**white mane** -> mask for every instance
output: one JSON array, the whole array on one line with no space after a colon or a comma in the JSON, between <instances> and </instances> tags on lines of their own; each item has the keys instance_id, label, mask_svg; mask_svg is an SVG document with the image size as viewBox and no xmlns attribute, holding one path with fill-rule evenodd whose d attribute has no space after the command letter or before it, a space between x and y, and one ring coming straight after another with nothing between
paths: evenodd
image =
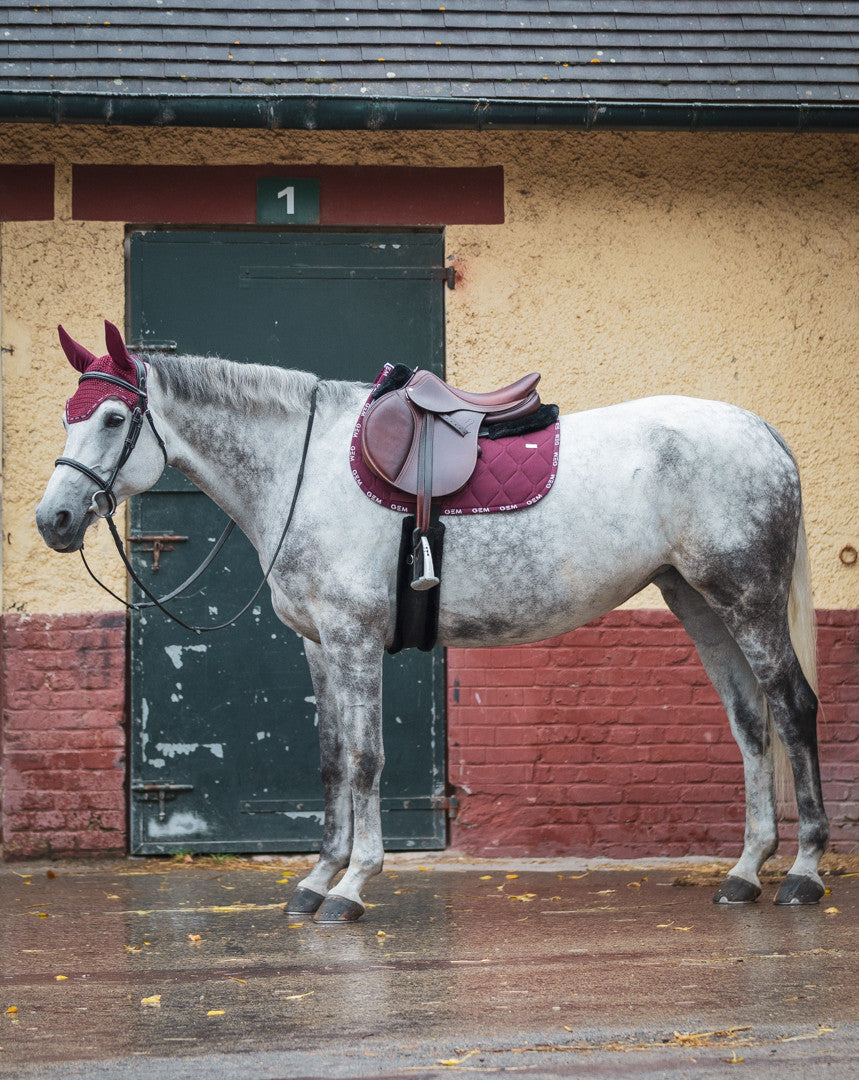
<instances>
[{"instance_id":1,"label":"white mane","mask_svg":"<svg viewBox=\"0 0 859 1080\"><path fill-rule=\"evenodd\" d=\"M303 412L307 410L311 392L318 377L308 372L250 363L239 363L218 358L158 354L148 359L168 393L177 399L193 405L228 404L255 409L278 407L291 412ZM320 385L329 396L344 397L350 383L326 381Z\"/></svg>"}]
</instances>

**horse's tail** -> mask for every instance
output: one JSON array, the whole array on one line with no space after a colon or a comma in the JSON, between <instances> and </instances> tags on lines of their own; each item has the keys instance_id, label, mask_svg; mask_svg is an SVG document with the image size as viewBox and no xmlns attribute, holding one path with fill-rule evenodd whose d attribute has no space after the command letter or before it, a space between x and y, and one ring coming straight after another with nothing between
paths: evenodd
<instances>
[{"instance_id":1,"label":"horse's tail","mask_svg":"<svg viewBox=\"0 0 859 1080\"><path fill-rule=\"evenodd\" d=\"M788 616L791 639L795 653L807 681L815 693L818 694L817 651L817 630L811 584L808 546L803 516L801 512L797 535L795 559L788 604ZM785 809L795 806L793 781L788 757L780 740L774 737L776 777L776 791L779 804ZM772 726L771 713L769 719Z\"/></svg>"}]
</instances>

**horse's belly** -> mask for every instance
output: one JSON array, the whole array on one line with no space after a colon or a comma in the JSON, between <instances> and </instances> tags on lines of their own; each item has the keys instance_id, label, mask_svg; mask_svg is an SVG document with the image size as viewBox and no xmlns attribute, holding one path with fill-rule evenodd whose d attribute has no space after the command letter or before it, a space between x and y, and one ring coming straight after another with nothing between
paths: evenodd
<instances>
[{"instance_id":1,"label":"horse's belly","mask_svg":"<svg viewBox=\"0 0 859 1080\"><path fill-rule=\"evenodd\" d=\"M454 519L446 525L438 640L443 644L462 647L532 642L565 633L618 606L646 585L665 560L665 543L658 531L640 522L634 531L616 521L611 528L604 518L586 514L578 518L563 483L540 504L528 510L476 519Z\"/></svg>"}]
</instances>

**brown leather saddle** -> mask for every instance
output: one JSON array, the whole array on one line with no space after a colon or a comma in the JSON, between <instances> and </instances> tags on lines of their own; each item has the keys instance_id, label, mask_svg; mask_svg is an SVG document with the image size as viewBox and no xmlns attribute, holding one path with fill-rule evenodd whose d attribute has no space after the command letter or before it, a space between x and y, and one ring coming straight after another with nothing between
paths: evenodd
<instances>
[{"instance_id":1,"label":"brown leather saddle","mask_svg":"<svg viewBox=\"0 0 859 1080\"><path fill-rule=\"evenodd\" d=\"M368 467L378 476L399 490L415 496L417 502L412 589L422 591L438 584L426 535L430 527L432 499L455 493L465 486L474 471L479 456L478 435L482 426L518 419L537 411L541 403L535 388L541 375L533 373L504 388L488 393L470 393L453 388L429 370L416 370L405 384L380 396L371 404L364 417L361 448Z\"/></svg>"}]
</instances>

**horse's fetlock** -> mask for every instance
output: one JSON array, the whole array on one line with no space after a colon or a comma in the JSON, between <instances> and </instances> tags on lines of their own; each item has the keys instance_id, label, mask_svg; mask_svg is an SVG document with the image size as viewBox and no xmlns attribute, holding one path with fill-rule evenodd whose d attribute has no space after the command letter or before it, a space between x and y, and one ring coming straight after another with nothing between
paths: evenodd
<instances>
[{"instance_id":1,"label":"horse's fetlock","mask_svg":"<svg viewBox=\"0 0 859 1080\"><path fill-rule=\"evenodd\" d=\"M828 846L830 835L829 823L825 820L806 827L800 827L798 838L801 849L809 850L822 853Z\"/></svg>"}]
</instances>

